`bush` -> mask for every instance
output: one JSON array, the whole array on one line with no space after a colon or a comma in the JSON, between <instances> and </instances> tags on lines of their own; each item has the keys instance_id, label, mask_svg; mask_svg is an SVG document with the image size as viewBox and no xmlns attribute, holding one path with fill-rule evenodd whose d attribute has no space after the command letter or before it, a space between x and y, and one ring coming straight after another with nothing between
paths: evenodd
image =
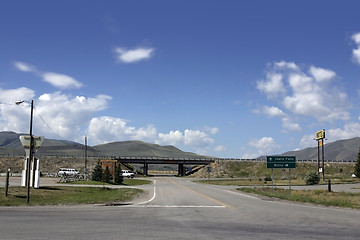
<instances>
[{"instance_id":1,"label":"bush","mask_svg":"<svg viewBox=\"0 0 360 240\"><path fill-rule=\"evenodd\" d=\"M315 185L319 183L320 182L320 178L318 173L316 172L311 172L309 173L305 176L305 180L307 185Z\"/></svg>"},{"instance_id":2,"label":"bush","mask_svg":"<svg viewBox=\"0 0 360 240\"><path fill-rule=\"evenodd\" d=\"M92 174L92 180L95 181L101 181L102 179L102 168L99 163L95 166L93 173Z\"/></svg>"},{"instance_id":3,"label":"bush","mask_svg":"<svg viewBox=\"0 0 360 240\"><path fill-rule=\"evenodd\" d=\"M103 181L107 183L110 183L111 177L110 171L108 166L107 165L103 175Z\"/></svg>"},{"instance_id":4,"label":"bush","mask_svg":"<svg viewBox=\"0 0 360 240\"><path fill-rule=\"evenodd\" d=\"M359 150L356 163L355 166L354 173L358 179L359 177L360 179L360 147Z\"/></svg>"}]
</instances>

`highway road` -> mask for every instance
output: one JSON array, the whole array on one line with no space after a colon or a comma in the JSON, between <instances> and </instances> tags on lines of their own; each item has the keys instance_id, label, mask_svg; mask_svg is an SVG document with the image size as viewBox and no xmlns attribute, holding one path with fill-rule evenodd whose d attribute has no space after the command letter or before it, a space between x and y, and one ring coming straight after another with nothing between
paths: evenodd
<instances>
[{"instance_id":1,"label":"highway road","mask_svg":"<svg viewBox=\"0 0 360 240\"><path fill-rule=\"evenodd\" d=\"M194 183L187 178L165 177L155 177L152 185L145 185L140 188L147 190L146 194L130 203L111 206L96 205L57 206L35 207L0 207L0 239L67 239L89 239L137 239L196 239L200 240L223 239L290 239L294 240L301 239L359 239L360 231L360 211L351 209L345 209L294 203L249 195L219 186L205 185Z\"/></svg>"}]
</instances>

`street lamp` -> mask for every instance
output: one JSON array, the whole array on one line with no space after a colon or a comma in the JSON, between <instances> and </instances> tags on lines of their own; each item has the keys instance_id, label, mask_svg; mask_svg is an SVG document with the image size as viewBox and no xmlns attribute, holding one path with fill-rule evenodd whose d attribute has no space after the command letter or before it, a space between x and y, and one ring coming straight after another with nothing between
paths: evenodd
<instances>
[{"instance_id":1,"label":"street lamp","mask_svg":"<svg viewBox=\"0 0 360 240\"><path fill-rule=\"evenodd\" d=\"M27 183L27 203L29 203L30 199L30 170L31 162L33 157L34 141L32 133L33 115L33 100L31 100L31 107L30 124L30 147L29 158L27 162ZM19 105L23 103L23 102L27 102L29 101L22 100L16 102L16 105Z\"/></svg>"}]
</instances>

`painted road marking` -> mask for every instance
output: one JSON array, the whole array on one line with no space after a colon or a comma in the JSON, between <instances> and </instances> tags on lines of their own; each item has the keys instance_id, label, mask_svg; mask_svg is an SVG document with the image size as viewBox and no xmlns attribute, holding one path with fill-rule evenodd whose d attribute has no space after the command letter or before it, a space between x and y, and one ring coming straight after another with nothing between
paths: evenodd
<instances>
[{"instance_id":1,"label":"painted road marking","mask_svg":"<svg viewBox=\"0 0 360 240\"><path fill-rule=\"evenodd\" d=\"M185 186L183 186L177 183L173 180L171 180L171 182L180 187L187 190L192 192L198 195L199 195L204 198L216 203L225 207L232 208L230 209L235 209L237 208L230 205L219 200L213 198L209 196L205 195L190 188Z\"/></svg>"}]
</instances>

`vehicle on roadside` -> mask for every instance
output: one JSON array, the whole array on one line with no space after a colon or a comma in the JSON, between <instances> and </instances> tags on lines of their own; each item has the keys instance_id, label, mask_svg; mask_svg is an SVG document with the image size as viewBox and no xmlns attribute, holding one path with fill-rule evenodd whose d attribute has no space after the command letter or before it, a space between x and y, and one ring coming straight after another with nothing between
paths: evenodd
<instances>
[{"instance_id":1,"label":"vehicle on roadside","mask_svg":"<svg viewBox=\"0 0 360 240\"><path fill-rule=\"evenodd\" d=\"M71 168L60 168L57 175L61 177L66 176L76 176L80 174L80 172L75 169Z\"/></svg>"},{"instance_id":2,"label":"vehicle on roadside","mask_svg":"<svg viewBox=\"0 0 360 240\"><path fill-rule=\"evenodd\" d=\"M122 177L133 178L134 178L135 174L129 170L121 170L122 172Z\"/></svg>"}]
</instances>

